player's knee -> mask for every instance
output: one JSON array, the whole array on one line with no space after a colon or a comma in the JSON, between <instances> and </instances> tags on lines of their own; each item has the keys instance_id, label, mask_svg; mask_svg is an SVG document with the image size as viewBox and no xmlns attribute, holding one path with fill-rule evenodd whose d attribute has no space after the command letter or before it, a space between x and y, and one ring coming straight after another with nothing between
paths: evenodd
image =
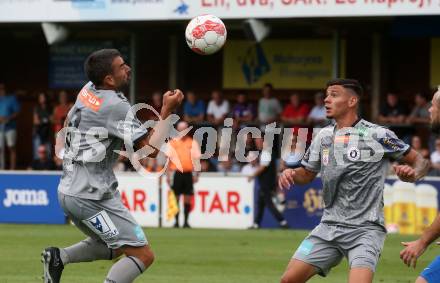
<instances>
[{"instance_id":1,"label":"player's knee","mask_svg":"<svg viewBox=\"0 0 440 283\"><path fill-rule=\"evenodd\" d=\"M304 274L300 274L296 273L286 272L281 278L280 283L303 283L307 281L307 277L304 277Z\"/></svg>"},{"instance_id":2,"label":"player's knee","mask_svg":"<svg viewBox=\"0 0 440 283\"><path fill-rule=\"evenodd\" d=\"M295 282L296 283L300 281L293 281L293 278L291 278L285 274L281 277L280 283L291 283Z\"/></svg>"},{"instance_id":3,"label":"player's knee","mask_svg":"<svg viewBox=\"0 0 440 283\"><path fill-rule=\"evenodd\" d=\"M287 277L283 275L281 278L280 283L289 283L289 281Z\"/></svg>"},{"instance_id":4,"label":"player's knee","mask_svg":"<svg viewBox=\"0 0 440 283\"><path fill-rule=\"evenodd\" d=\"M154 262L155 256L152 250L148 248L139 255L139 258L143 263L146 268L150 266Z\"/></svg>"}]
</instances>

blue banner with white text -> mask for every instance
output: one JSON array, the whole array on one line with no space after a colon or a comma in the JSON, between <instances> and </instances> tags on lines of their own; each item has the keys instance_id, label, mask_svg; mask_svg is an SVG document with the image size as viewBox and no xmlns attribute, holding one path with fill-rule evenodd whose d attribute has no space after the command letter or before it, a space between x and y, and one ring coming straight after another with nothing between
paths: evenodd
<instances>
[{"instance_id":1,"label":"blue banner with white text","mask_svg":"<svg viewBox=\"0 0 440 283\"><path fill-rule=\"evenodd\" d=\"M63 211L58 202L57 189L60 179L60 175L53 174L49 175L35 174L2 174L0 176L0 223L24 223L47 224L65 224L65 217Z\"/></svg>"},{"instance_id":2,"label":"blue banner with white text","mask_svg":"<svg viewBox=\"0 0 440 283\"><path fill-rule=\"evenodd\" d=\"M388 177L385 182L384 193L384 213L385 225L389 233L395 233L411 235L420 234L433 222L439 212L440 196L440 178L434 177L427 177L415 183L409 183L403 182L394 177ZM285 192L285 202L281 203L278 197L274 195L273 199L278 209L282 212L288 223L290 228L310 230L319 224L323 214L322 199L322 183L320 177L306 185L295 185ZM261 227L266 228L278 228L279 224L266 207ZM254 194L258 197L258 192Z\"/></svg>"}]
</instances>

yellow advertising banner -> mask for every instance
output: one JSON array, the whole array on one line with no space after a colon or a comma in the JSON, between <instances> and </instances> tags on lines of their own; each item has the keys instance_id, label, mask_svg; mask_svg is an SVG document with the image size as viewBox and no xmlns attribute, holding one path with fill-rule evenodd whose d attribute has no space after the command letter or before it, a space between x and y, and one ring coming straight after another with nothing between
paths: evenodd
<instances>
[{"instance_id":1,"label":"yellow advertising banner","mask_svg":"<svg viewBox=\"0 0 440 283\"><path fill-rule=\"evenodd\" d=\"M276 89L320 89L324 87L327 81L332 78L333 56L333 40L268 40L262 43L261 45L242 40L229 40L225 47L223 61L223 88L260 88L266 83L272 83ZM340 77L345 77L345 41L341 41Z\"/></svg>"},{"instance_id":2,"label":"yellow advertising banner","mask_svg":"<svg viewBox=\"0 0 440 283\"><path fill-rule=\"evenodd\" d=\"M431 53L430 68L430 72L431 80L430 78L431 87L436 87L440 85L440 38L432 38L431 41Z\"/></svg>"}]
</instances>

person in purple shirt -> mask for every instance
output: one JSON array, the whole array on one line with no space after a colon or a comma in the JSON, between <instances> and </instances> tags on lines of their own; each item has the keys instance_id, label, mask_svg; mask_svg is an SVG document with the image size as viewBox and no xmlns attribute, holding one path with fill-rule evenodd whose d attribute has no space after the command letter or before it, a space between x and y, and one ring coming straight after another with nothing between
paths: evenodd
<instances>
[{"instance_id":1,"label":"person in purple shirt","mask_svg":"<svg viewBox=\"0 0 440 283\"><path fill-rule=\"evenodd\" d=\"M234 106L232 110L232 116L236 125L249 123L250 122L254 120L256 116L256 112L255 108L253 104L249 102L247 102L247 97L244 93L240 93L237 97L237 102Z\"/></svg>"}]
</instances>

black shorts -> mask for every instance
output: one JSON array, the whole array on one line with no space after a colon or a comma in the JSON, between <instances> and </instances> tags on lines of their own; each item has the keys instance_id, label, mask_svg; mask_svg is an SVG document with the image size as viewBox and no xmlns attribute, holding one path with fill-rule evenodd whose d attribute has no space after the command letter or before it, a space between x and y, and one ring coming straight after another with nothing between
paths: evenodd
<instances>
[{"instance_id":1,"label":"black shorts","mask_svg":"<svg viewBox=\"0 0 440 283\"><path fill-rule=\"evenodd\" d=\"M186 172L182 173L179 171L175 171L174 175L172 188L176 196L183 194L184 195L193 195L194 193L193 183L192 172Z\"/></svg>"}]
</instances>

